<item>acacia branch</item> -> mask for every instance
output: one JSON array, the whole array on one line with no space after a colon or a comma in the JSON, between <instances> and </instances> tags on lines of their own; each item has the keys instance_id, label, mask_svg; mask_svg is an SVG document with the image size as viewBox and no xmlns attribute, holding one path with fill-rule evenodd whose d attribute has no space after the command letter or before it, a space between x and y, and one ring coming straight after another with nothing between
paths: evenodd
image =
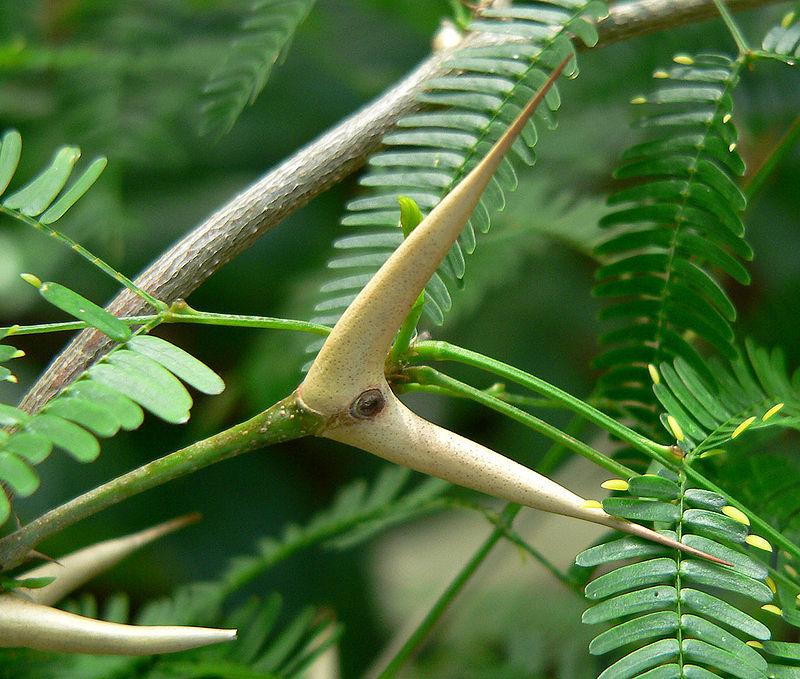
<instances>
[{"instance_id":1,"label":"acacia branch","mask_svg":"<svg viewBox=\"0 0 800 679\"><path fill-rule=\"evenodd\" d=\"M397 120L417 108L415 96L424 81L441 70L451 51L442 51L429 57L398 84L281 163L209 217L163 254L136 279L137 285L167 303L186 297L222 266L248 248L262 235L312 199L358 169ZM601 46L653 32L709 18L717 14L713 0L634 0L615 4L608 17L598 25ZM20 406L28 412L36 412L63 387L71 382L108 349L109 343L98 331L86 330L77 335L53 362L24 398ZM106 307L117 316L139 315L146 310L145 302L125 290ZM727 0L730 10L743 10L773 3L779 0ZM507 37L473 35L466 39L472 42L511 40Z\"/></svg>"}]
</instances>

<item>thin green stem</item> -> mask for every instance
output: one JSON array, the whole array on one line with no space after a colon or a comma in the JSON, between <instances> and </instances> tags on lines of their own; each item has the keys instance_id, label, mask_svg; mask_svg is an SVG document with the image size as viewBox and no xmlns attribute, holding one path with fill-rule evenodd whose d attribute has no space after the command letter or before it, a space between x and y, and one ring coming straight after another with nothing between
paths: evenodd
<instances>
[{"instance_id":1,"label":"thin green stem","mask_svg":"<svg viewBox=\"0 0 800 679\"><path fill-rule=\"evenodd\" d=\"M397 673L431 631L452 602L461 591L494 547L504 536L505 528L496 528L481 545L455 577L426 614L422 621L380 674L377 679L388 679L395 677ZM508 504L500 514L500 520L506 526L510 526L521 509L520 505Z\"/></svg>"},{"instance_id":2,"label":"thin green stem","mask_svg":"<svg viewBox=\"0 0 800 679\"><path fill-rule=\"evenodd\" d=\"M65 322L47 323L27 325L19 325L0 327L0 333L7 332L9 336L15 336L41 334L60 332L83 330L90 326L86 323L82 321L69 321ZM140 316L120 318L121 321L129 325L140 325L159 318L157 314Z\"/></svg>"},{"instance_id":3,"label":"thin green stem","mask_svg":"<svg viewBox=\"0 0 800 679\"><path fill-rule=\"evenodd\" d=\"M409 313L400 328L391 348L389 356L389 361L390 365L398 365L402 359L408 352L409 346L416 334L418 323L424 308L425 292L423 291L418 297Z\"/></svg>"},{"instance_id":4,"label":"thin green stem","mask_svg":"<svg viewBox=\"0 0 800 679\"><path fill-rule=\"evenodd\" d=\"M794 147L800 137L800 116L797 116L784 134L754 174L744 190L747 200L748 207L750 207L756 197L766 184L767 180L777 167Z\"/></svg>"},{"instance_id":5,"label":"thin green stem","mask_svg":"<svg viewBox=\"0 0 800 679\"><path fill-rule=\"evenodd\" d=\"M0 212L25 223L42 232L65 245L136 295L145 301L157 310L162 311L167 309L167 304L153 296L138 286L131 280L69 237L47 225L41 223L35 219L0 205Z\"/></svg>"},{"instance_id":6,"label":"thin green stem","mask_svg":"<svg viewBox=\"0 0 800 679\"><path fill-rule=\"evenodd\" d=\"M98 487L52 510L0 540L0 570L6 570L20 564L31 550L43 540L82 519L97 513L132 496L231 457L269 445L301 437L315 433L323 423L319 416L300 407L293 393L255 417L208 438L146 464Z\"/></svg>"},{"instance_id":7,"label":"thin green stem","mask_svg":"<svg viewBox=\"0 0 800 679\"><path fill-rule=\"evenodd\" d=\"M605 469L623 478L629 478L636 475L634 471L599 452L548 423L516 407L473 387L441 373L429 367L417 367L405 371L409 376L421 384L438 386L449 391L453 394L462 396L494 410L547 437Z\"/></svg>"},{"instance_id":8,"label":"thin green stem","mask_svg":"<svg viewBox=\"0 0 800 679\"><path fill-rule=\"evenodd\" d=\"M552 400L544 398L538 398L515 394L510 394L503 391L496 391L493 386L481 391L482 392L507 403L519 406L523 406L532 408L553 409L564 409L563 405ZM467 396L454 393L446 388L431 384L413 383L409 383L403 384L401 383L396 385L398 391L411 391L458 398L468 398Z\"/></svg>"},{"instance_id":9,"label":"thin green stem","mask_svg":"<svg viewBox=\"0 0 800 679\"><path fill-rule=\"evenodd\" d=\"M740 55L746 55L750 53L751 49L743 33L733 17L731 13L724 3L724 0L714 0L714 3L718 10L726 26L737 46Z\"/></svg>"},{"instance_id":10,"label":"thin green stem","mask_svg":"<svg viewBox=\"0 0 800 679\"><path fill-rule=\"evenodd\" d=\"M143 325L155 322L197 324L268 329L291 330L325 336L330 333L330 327L299 320L257 316L213 313L200 311L192 309L191 311L177 311L169 310L162 314L122 317L121 321L129 325ZM80 321L1 327L0 333L7 331L9 335L27 335L80 330L90 327L85 323Z\"/></svg>"},{"instance_id":11,"label":"thin green stem","mask_svg":"<svg viewBox=\"0 0 800 679\"><path fill-rule=\"evenodd\" d=\"M557 443L549 448L536 467L537 471L547 476L560 466L569 456L569 451L563 444ZM566 434L574 438L578 436L586 426L586 420L576 415L570 421L564 430Z\"/></svg>"},{"instance_id":12,"label":"thin green stem","mask_svg":"<svg viewBox=\"0 0 800 679\"><path fill-rule=\"evenodd\" d=\"M165 315L165 322L172 323L185 323L234 327L289 330L309 333L323 336L327 336L331 331L330 327L301 320L245 315L237 315L206 312L192 309L184 303L177 311L171 310Z\"/></svg>"},{"instance_id":13,"label":"thin green stem","mask_svg":"<svg viewBox=\"0 0 800 679\"><path fill-rule=\"evenodd\" d=\"M576 397L526 372L497 360L455 345L441 341L425 341L415 344L412 359L426 359L440 361L455 361L486 371L538 393L561 404L566 408L578 414L644 453L671 468L675 468L675 461L672 456L670 447L659 444L634 431Z\"/></svg>"}]
</instances>

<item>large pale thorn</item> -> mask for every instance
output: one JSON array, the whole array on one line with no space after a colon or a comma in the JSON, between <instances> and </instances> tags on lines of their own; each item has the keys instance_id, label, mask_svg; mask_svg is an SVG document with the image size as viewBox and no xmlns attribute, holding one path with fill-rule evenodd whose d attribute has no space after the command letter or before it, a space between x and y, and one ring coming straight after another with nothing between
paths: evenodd
<instances>
[{"instance_id":1,"label":"large pale thorn","mask_svg":"<svg viewBox=\"0 0 800 679\"><path fill-rule=\"evenodd\" d=\"M56 577L55 581L40 589L20 589L0 595L0 647L24 647L47 651L98 654L141 655L175 652L235 639L237 631L211 628L168 626L134 626L95 620L52 608L55 603L103 571L109 568L134 551L163 536L198 520L198 514L190 514L121 538L104 541L18 575L18 579Z\"/></svg>"},{"instance_id":2,"label":"large pale thorn","mask_svg":"<svg viewBox=\"0 0 800 679\"><path fill-rule=\"evenodd\" d=\"M189 514L129 535L104 541L72 553L60 559L32 569L17 576L18 579L56 577L55 581L43 588L24 590L26 598L35 603L46 605L53 605L102 572L109 569L134 551L143 547L153 541L199 520L199 514Z\"/></svg>"},{"instance_id":3,"label":"large pale thorn","mask_svg":"<svg viewBox=\"0 0 800 679\"><path fill-rule=\"evenodd\" d=\"M410 410L389 391L390 396L375 419L332 427L323 434L327 437L360 448L390 461L505 500L548 512L581 519L625 532L723 564L727 563L662 535L645 527L607 514L602 509L586 507L584 499L550 479L482 445L423 419Z\"/></svg>"},{"instance_id":4,"label":"large pale thorn","mask_svg":"<svg viewBox=\"0 0 800 679\"><path fill-rule=\"evenodd\" d=\"M452 191L435 207L394 252L346 310L327 339L301 386L301 396L304 403L324 414L340 410L368 384L377 385L383 380L386 355L393 337L419 295L463 229L499 164L568 62L569 56L553 72L548 80L522 110L511 125L484 157Z\"/></svg>"},{"instance_id":5,"label":"large pale thorn","mask_svg":"<svg viewBox=\"0 0 800 679\"><path fill-rule=\"evenodd\" d=\"M52 652L127 655L146 655L175 652L236 639L236 630L163 626L135 626L99 621L28 601L14 594L0 595L0 647L23 647Z\"/></svg>"},{"instance_id":6,"label":"large pale thorn","mask_svg":"<svg viewBox=\"0 0 800 679\"><path fill-rule=\"evenodd\" d=\"M719 560L674 541L644 527L606 514L603 510L584 506L585 500L547 478L479 444L437 426L412 413L395 396L384 377L385 363L392 339L417 298L461 232L502 159L569 60L564 60L487 154L457 186L424 219L389 258L343 314L326 341L298 391L298 402L329 420L321 435L363 449L393 462L519 504L608 526L714 561Z\"/></svg>"}]
</instances>

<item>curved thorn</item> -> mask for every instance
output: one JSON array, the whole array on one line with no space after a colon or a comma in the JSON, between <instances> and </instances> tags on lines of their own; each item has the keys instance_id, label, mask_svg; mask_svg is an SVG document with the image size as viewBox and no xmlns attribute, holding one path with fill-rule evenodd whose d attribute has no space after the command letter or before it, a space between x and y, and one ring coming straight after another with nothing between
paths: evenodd
<instances>
[{"instance_id":1,"label":"curved thorn","mask_svg":"<svg viewBox=\"0 0 800 679\"><path fill-rule=\"evenodd\" d=\"M327 339L297 393L298 403L328 419L328 425L320 435L363 449L391 461L512 502L608 526L715 561L720 561L645 528L609 515L602 510L584 506L585 500L545 477L481 445L435 425L409 411L391 391L384 374L386 357L393 338L418 296L462 230L500 162L569 60L564 60L482 160L472 170L405 239L346 310Z\"/></svg>"},{"instance_id":2,"label":"curved thorn","mask_svg":"<svg viewBox=\"0 0 800 679\"><path fill-rule=\"evenodd\" d=\"M148 655L180 651L236 639L237 630L230 630L195 627L163 626L134 626L95 620L31 602L13 594L0 595L0 647L25 647L44 651L97 654L132 655Z\"/></svg>"},{"instance_id":3,"label":"curved thorn","mask_svg":"<svg viewBox=\"0 0 800 679\"><path fill-rule=\"evenodd\" d=\"M383 377L386 356L393 337L419 295L462 230L499 164L571 57L567 57L554 71L495 144L484 157L454 189L446 195L394 252L346 310L327 339L301 386L302 399L311 407L324 413L338 410L356 394L362 390L365 383L378 384Z\"/></svg>"},{"instance_id":4,"label":"curved thorn","mask_svg":"<svg viewBox=\"0 0 800 679\"><path fill-rule=\"evenodd\" d=\"M505 500L548 512L580 519L605 526L650 540L695 556L699 556L724 565L729 563L671 539L641 525L609 515L601 509L585 507L586 500L548 478L480 444L434 424L417 415L396 398L386 385L387 403L375 419L358 421L330 427L323 436L366 450L390 461Z\"/></svg>"},{"instance_id":5,"label":"curved thorn","mask_svg":"<svg viewBox=\"0 0 800 679\"><path fill-rule=\"evenodd\" d=\"M19 579L30 578L55 577L55 581L45 587L37 589L22 589L27 599L37 604L48 605L54 604L102 572L110 568L134 551L163 536L195 522L200 518L198 514L189 514L123 537L107 540L77 551L55 561L39 566L17 576Z\"/></svg>"}]
</instances>

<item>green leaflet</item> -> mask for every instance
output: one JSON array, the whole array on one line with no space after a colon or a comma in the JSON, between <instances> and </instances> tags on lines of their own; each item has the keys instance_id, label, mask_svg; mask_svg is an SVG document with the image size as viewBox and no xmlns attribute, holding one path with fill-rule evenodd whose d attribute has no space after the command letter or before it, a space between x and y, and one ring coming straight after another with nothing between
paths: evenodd
<instances>
[{"instance_id":1,"label":"green leaflet","mask_svg":"<svg viewBox=\"0 0 800 679\"><path fill-rule=\"evenodd\" d=\"M132 338L126 345L141 355L146 356L155 361L185 382L206 394L220 394L224 389L224 384L220 377L204 364L180 348L164 340L157 337L143 335Z\"/></svg>"},{"instance_id":2,"label":"green leaflet","mask_svg":"<svg viewBox=\"0 0 800 679\"><path fill-rule=\"evenodd\" d=\"M89 430L99 437L113 437L121 427L118 419L106 408L86 399L73 397L57 399L47 405L43 411L72 421Z\"/></svg>"},{"instance_id":3,"label":"green leaflet","mask_svg":"<svg viewBox=\"0 0 800 679\"><path fill-rule=\"evenodd\" d=\"M9 432L0 432L0 480L10 491L24 497L38 489L39 479L32 467L46 459L54 446L62 449L79 461L90 462L100 454L99 438L112 437L121 429L134 430L143 423L142 406L167 422L182 423L188 419L192 398L180 380L206 393L217 394L225 387L221 378L209 368L186 352L160 338L139 335L133 338L127 325L80 295L56 283L46 283L38 286L44 298L124 344L96 364L45 406L42 411L32 416L13 406L0 404L0 426L13 427ZM0 493L0 524L9 519L11 508L6 493ZM7 345L0 345L0 359L16 358L19 352Z\"/></svg>"},{"instance_id":4,"label":"green leaflet","mask_svg":"<svg viewBox=\"0 0 800 679\"><path fill-rule=\"evenodd\" d=\"M99 383L89 380L80 380L68 386L63 393L65 397L72 397L82 400L89 400L97 407L104 408L106 412L118 422L120 427L127 430L134 430L142 424L144 416L141 408L135 403L119 392L106 387ZM57 399L53 404L60 401L69 399Z\"/></svg>"},{"instance_id":5,"label":"green leaflet","mask_svg":"<svg viewBox=\"0 0 800 679\"><path fill-rule=\"evenodd\" d=\"M107 165L107 160L104 156L94 160L90 165L52 205L43 213L39 219L41 223L49 225L62 217L70 207L72 207L91 187L99 177Z\"/></svg>"},{"instance_id":6,"label":"green leaflet","mask_svg":"<svg viewBox=\"0 0 800 679\"><path fill-rule=\"evenodd\" d=\"M0 591L8 591L20 588L31 589L38 589L46 586L52 583L55 579L54 577L26 578L17 580L1 576L0 577Z\"/></svg>"},{"instance_id":7,"label":"green leaflet","mask_svg":"<svg viewBox=\"0 0 800 679\"><path fill-rule=\"evenodd\" d=\"M38 223L48 225L60 219L89 189L99 177L108 162L104 157L96 158L67 189L63 191L81 154L79 148L64 146L56 152L49 166L27 184L4 199L2 206L9 212L33 218L39 216ZM0 196L5 192L15 173L20 158L22 142L19 134L15 129L5 133L0 144Z\"/></svg>"},{"instance_id":8,"label":"green leaflet","mask_svg":"<svg viewBox=\"0 0 800 679\"><path fill-rule=\"evenodd\" d=\"M575 52L569 37L573 36L590 46L598 39L592 19L605 15L605 4L590 0L554 0L546 5L483 9L470 26L471 30L523 37L523 43L457 49L447 63L453 72L430 80L417 100L426 108L399 121L396 129L384 136L385 149L369 159L367 173L359 180L365 191L349 203L342 223L362 233L358 238L347 236L333 243L338 252L329 264L334 277L323 286L321 298L315 308L317 321L333 325L364 284L402 240L399 228L398 195L412 198L425 213L435 206L473 167L547 77L547 73L567 55ZM452 305L450 288L460 282L466 272L466 256L475 250L479 234L489 231L492 213L505 205L505 192L515 190L518 178L510 161L505 159L448 256L427 287L423 312L429 322L441 324ZM554 86L513 147L513 155L526 164L533 164L539 125L552 128L561 97ZM567 67L577 73L576 58ZM309 346L310 352L319 349L319 343Z\"/></svg>"},{"instance_id":9,"label":"green leaflet","mask_svg":"<svg viewBox=\"0 0 800 679\"><path fill-rule=\"evenodd\" d=\"M800 378L789 374L782 351L763 349L748 339L740 358L728 365L714 359L708 362L706 371L710 377L699 371L682 358L676 358L673 363L663 363L657 368L661 383L654 385L653 390L659 402L680 426L685 438L680 444L683 449L697 456L718 449L747 431L775 426L796 428L800 423ZM701 498L703 491L692 491L694 497ZM661 418L667 431L673 433L665 419Z\"/></svg>"},{"instance_id":10,"label":"green leaflet","mask_svg":"<svg viewBox=\"0 0 800 679\"><path fill-rule=\"evenodd\" d=\"M51 304L102 332L110 338L117 342L125 342L131 338L131 332L127 325L106 310L70 289L57 283L46 282L38 286L39 293Z\"/></svg>"},{"instance_id":11,"label":"green leaflet","mask_svg":"<svg viewBox=\"0 0 800 679\"><path fill-rule=\"evenodd\" d=\"M22 142L20 134L15 130L9 130L4 135L0 144L0 196L6 190L16 170L20 158Z\"/></svg>"},{"instance_id":12,"label":"green leaflet","mask_svg":"<svg viewBox=\"0 0 800 679\"><path fill-rule=\"evenodd\" d=\"M148 358L125 349L110 354L107 361L91 367L88 371L90 378L121 393L162 419L173 424L180 424L188 420L192 399L176 378L159 364Z\"/></svg>"},{"instance_id":13,"label":"green leaflet","mask_svg":"<svg viewBox=\"0 0 800 679\"><path fill-rule=\"evenodd\" d=\"M10 428L0 433L0 480L3 489L25 497L36 490L40 481L33 467L46 459L54 447L60 448L80 462L93 461L100 453L99 437L111 437L121 429L133 430L143 423L142 406L168 422L181 423L188 419L193 400L181 380L205 393L218 395L225 385L212 370L183 350L162 339L133 334L126 323L71 289L54 282L43 283L29 273L22 277L38 288L43 298L58 308L101 332L121 345L48 403L38 414L30 415L15 407L0 404L0 426ZM50 164L28 183L4 199L0 211L33 226L64 243L109 275L156 306L160 303L137 288L121 274L76 243L48 226L63 216L88 190L106 167L105 158L98 158L67 186L81 151L75 147L64 147L56 152ZM7 189L16 171L21 151L21 136L14 130L5 133L0 143L0 196ZM1 344L0 364L25 355L11 345ZM0 525L7 520L11 512L10 500L3 491L0 495ZM8 367L0 365L0 380L16 381ZM0 334L0 340L15 331L13 327Z\"/></svg>"},{"instance_id":14,"label":"green leaflet","mask_svg":"<svg viewBox=\"0 0 800 679\"><path fill-rule=\"evenodd\" d=\"M39 480L37 476L26 462L13 453L6 450L0 452L0 476L12 489L17 494L24 497L30 495L38 488Z\"/></svg>"},{"instance_id":15,"label":"green leaflet","mask_svg":"<svg viewBox=\"0 0 800 679\"><path fill-rule=\"evenodd\" d=\"M90 462L98 457L100 450L99 444L95 438L85 430L70 421L54 415L43 413L31 418L24 431L42 436L67 452L77 460L83 462Z\"/></svg>"},{"instance_id":16,"label":"green leaflet","mask_svg":"<svg viewBox=\"0 0 800 679\"><path fill-rule=\"evenodd\" d=\"M0 364L23 357L24 352L8 344L0 344ZM10 369L2 365L0 365L0 381L16 382L16 378ZM11 329L4 331L0 331L0 341L11 333ZM0 147L0 166L2 165L2 147ZM0 174L3 168L0 167Z\"/></svg>"},{"instance_id":17,"label":"green leaflet","mask_svg":"<svg viewBox=\"0 0 800 679\"><path fill-rule=\"evenodd\" d=\"M751 260L753 253L745 238L740 214L747 203L734 178L744 172L744 165L736 149L737 132L731 120L731 93L736 86L741 63L722 56L706 54L681 58L677 64L654 75L664 82L651 94L633 100L645 110L637 122L649 137L628 150L614 176L632 183L611 196L608 203L616 209L601 220L601 225L614 231L595 251L604 263L598 270L595 294L610 299L601 317L615 322L617 328L603 338L604 349L595 364L606 371L601 384L605 396L623 402L649 431L655 431L656 419L648 364L659 365L679 358L706 379L712 377L695 348L682 337L689 332L711 344L718 352L732 361L737 355L731 323L736 319L736 308L716 277L718 268L743 284L750 279L740 260ZM700 431L687 423L687 437L696 436Z\"/></svg>"},{"instance_id":18,"label":"green leaflet","mask_svg":"<svg viewBox=\"0 0 800 679\"><path fill-rule=\"evenodd\" d=\"M779 24L771 29L764 38L762 42L762 50L789 57L800 57L800 5L795 4L793 8L784 16Z\"/></svg>"},{"instance_id":19,"label":"green leaflet","mask_svg":"<svg viewBox=\"0 0 800 679\"><path fill-rule=\"evenodd\" d=\"M32 217L40 214L50 205L63 188L72 171L75 164L80 157L80 150L76 147L63 147L57 151L50 165L36 177L23 187L4 199L3 205L8 208Z\"/></svg>"},{"instance_id":20,"label":"green leaflet","mask_svg":"<svg viewBox=\"0 0 800 679\"><path fill-rule=\"evenodd\" d=\"M670 536L735 565L731 568L651 545L631 536L589 548L575 558L579 566L598 566L624 562L586 584L586 594L593 604L582 616L585 624L610 623L610 628L596 636L589 647L592 654L611 654L608 668L600 675L601 679L631 679L635 677L716 677L767 678L767 663L755 649L744 643L751 639L769 639L769 629L738 607L748 600L760 605L774 600L772 590L764 583L768 568L745 547L747 528L721 512L725 499L707 492L685 488L685 480L665 471L658 475L631 478L626 492L603 501L605 512L639 521L656 521L657 526L669 526ZM632 488L642 489L645 494L662 493L663 499L639 496ZM689 496L703 508L689 506ZM719 597L733 595L733 604ZM652 505L661 505L662 509L654 510Z\"/></svg>"}]
</instances>

